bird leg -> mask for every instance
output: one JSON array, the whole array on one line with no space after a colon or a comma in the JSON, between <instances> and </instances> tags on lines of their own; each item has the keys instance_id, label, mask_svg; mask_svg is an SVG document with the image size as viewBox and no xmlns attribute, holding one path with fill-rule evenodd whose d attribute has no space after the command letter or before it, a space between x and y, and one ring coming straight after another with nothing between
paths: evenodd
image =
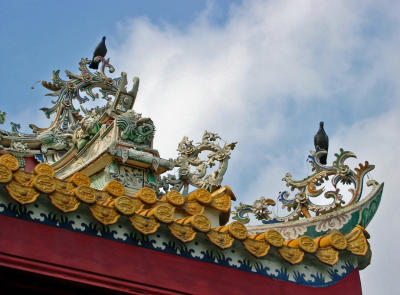
<instances>
[{"instance_id":1,"label":"bird leg","mask_svg":"<svg viewBox=\"0 0 400 295\"><path fill-rule=\"evenodd\" d=\"M104 57L100 56L96 56L94 59L95 62L104 62L105 58L104 60Z\"/></svg>"}]
</instances>

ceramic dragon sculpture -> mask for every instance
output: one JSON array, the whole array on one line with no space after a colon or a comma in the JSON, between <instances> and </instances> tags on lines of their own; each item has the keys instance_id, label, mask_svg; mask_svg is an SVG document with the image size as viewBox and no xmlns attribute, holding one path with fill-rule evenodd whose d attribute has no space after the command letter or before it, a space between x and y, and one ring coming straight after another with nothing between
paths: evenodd
<instances>
[{"instance_id":1,"label":"ceramic dragon sculpture","mask_svg":"<svg viewBox=\"0 0 400 295\"><path fill-rule=\"evenodd\" d=\"M205 131L200 143L195 144L185 136L179 144L178 147L179 156L174 161L175 165L178 169L178 178L175 175L169 174L161 179L161 187L164 189L165 193L171 189L178 191L183 190L183 195L188 195L189 185L199 188L203 188L212 191L219 187L222 183L223 177L227 169L231 152L235 147L238 142L226 143L222 146L216 141L221 138L216 133L212 133ZM216 162L220 163L214 172L207 174L207 170L215 166ZM205 160L199 157L200 153L208 151L207 160Z\"/></svg>"},{"instance_id":2,"label":"ceramic dragon sculpture","mask_svg":"<svg viewBox=\"0 0 400 295\"><path fill-rule=\"evenodd\" d=\"M374 169L374 165L371 165L367 162L352 170L345 163L346 159L356 157L352 152L341 149L339 153L335 155L336 159L331 166L327 165L322 165L319 160L327 151L322 151L316 152L312 151L308 158L309 162L312 167L313 174L301 180L295 180L290 173L286 174L283 180L292 191L297 190L297 192L292 198L288 191L280 192L277 199L282 204L282 208L286 208L291 213L285 216L277 216L272 213L271 206L275 206L275 201L271 199L260 198L251 205L240 203L235 209L233 218L247 224L250 220L248 213L254 214L256 218L264 223L284 222L301 218L309 218L313 215L317 216L331 212L337 209L346 207L360 200L362 193L364 176L369 172ZM349 190L351 194L350 200L345 202L338 186L339 183L352 186ZM335 190L326 191L322 185L330 179ZM325 200L323 205L316 204L311 200L323 195Z\"/></svg>"},{"instance_id":3,"label":"ceramic dragon sculpture","mask_svg":"<svg viewBox=\"0 0 400 295\"><path fill-rule=\"evenodd\" d=\"M69 71L65 71L68 80L61 79L59 70L53 71L52 76L52 82L42 81L41 84L52 92L46 95L58 98L52 102L53 107L41 109L49 119L53 113L56 117L49 128L40 128L33 124L29 125L38 138L42 140L42 152L46 153L48 149L52 149L57 150L66 149L74 143L80 150L98 131L102 123L101 120L106 114L115 118L132 108L138 91L139 80L136 76L133 80L133 86L131 91L126 90L128 82L126 73L122 72L120 77L112 79L105 74L105 69L108 68L110 73L114 73L114 67L109 63L109 59L103 60L101 70L93 73L86 67L91 61L86 58L82 58L79 63L80 74L75 74ZM96 107L88 110L81 106L82 114L79 109L75 108L73 102L76 101L81 105L89 100L89 96L93 101L100 97L106 101L106 105L102 107ZM83 97L81 93L87 94Z\"/></svg>"},{"instance_id":4,"label":"ceramic dragon sculpture","mask_svg":"<svg viewBox=\"0 0 400 295\"><path fill-rule=\"evenodd\" d=\"M138 113L132 110L131 110L122 114L116 118L116 125L120 128L121 132L121 139L125 141L130 141L138 145L144 145L152 148L153 140L155 131L155 127L152 120L149 118L144 118Z\"/></svg>"}]
</instances>

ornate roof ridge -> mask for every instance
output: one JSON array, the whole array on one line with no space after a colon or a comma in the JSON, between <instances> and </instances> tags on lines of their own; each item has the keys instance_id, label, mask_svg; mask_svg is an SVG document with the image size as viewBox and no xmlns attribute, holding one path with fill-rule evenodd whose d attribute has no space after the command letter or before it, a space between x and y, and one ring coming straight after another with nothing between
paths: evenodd
<instances>
[{"instance_id":1,"label":"ornate roof ridge","mask_svg":"<svg viewBox=\"0 0 400 295\"><path fill-rule=\"evenodd\" d=\"M229 214L231 206L231 200L236 198L228 186L222 187L211 193L204 189L198 189L191 193L185 198L177 191L171 190L158 200L154 190L145 186L133 197L125 196L124 187L120 182L112 180L101 191L91 188L89 177L79 171L66 180L60 180L54 176L54 168L47 164L37 164L32 174L19 170L18 160L10 154L0 156L0 183L4 185L10 197L22 205L33 203L42 195L47 195L53 205L64 213L75 211L83 203L87 204L92 215L96 220L106 226L116 223L122 214L128 217L134 229L146 235L156 233L161 223L167 224L170 234L184 243L192 241L198 233L204 233L211 243L222 249L231 248L235 240L242 243L246 250L254 256L260 258L267 255L271 247L275 247L281 257L292 264L297 264L302 261L305 253L313 255L321 262L330 265L336 264L339 258L339 251L348 251L357 256L365 256L370 248L367 239L369 235L362 226L356 225L346 236L336 230L314 238L304 235L294 239L285 239L278 231L271 229L263 233L250 235L245 225L238 221L234 221L226 225L212 228L207 210L216 210L223 214Z\"/></svg>"}]
</instances>

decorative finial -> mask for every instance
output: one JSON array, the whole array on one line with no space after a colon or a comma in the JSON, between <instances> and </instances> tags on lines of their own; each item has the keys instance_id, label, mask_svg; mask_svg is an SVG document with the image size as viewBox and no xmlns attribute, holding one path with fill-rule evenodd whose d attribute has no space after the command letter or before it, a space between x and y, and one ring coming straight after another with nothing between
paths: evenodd
<instances>
[{"instance_id":1,"label":"decorative finial","mask_svg":"<svg viewBox=\"0 0 400 295\"><path fill-rule=\"evenodd\" d=\"M5 118L6 120L6 115L7 113L0 110L0 124L4 124Z\"/></svg>"},{"instance_id":2,"label":"decorative finial","mask_svg":"<svg viewBox=\"0 0 400 295\"><path fill-rule=\"evenodd\" d=\"M312 174L303 179L296 179L289 173L282 179L290 189L279 192L277 200L289 213L283 216L273 213L270 206L275 206L275 202L271 199L267 199L263 197L257 200L252 204L247 204L239 203L233 212L233 219L246 223L251 222L248 213L253 214L256 219L260 220L265 224L293 221L302 218L311 218L332 212L359 202L363 192L364 177L376 166L369 164L366 160L365 164L360 163L353 171L345 162L348 158L356 158L354 153L341 149L333 156L336 158L331 165L321 165L313 151L308 158L312 168ZM351 192L351 198L346 200L341 193L341 191L347 191ZM380 185L374 180L370 180L367 185L377 187ZM331 182L327 185L333 185L334 190L327 190L328 186L324 183ZM290 191L298 190L292 197ZM338 187L339 183L347 188ZM367 224L367 221L359 224Z\"/></svg>"},{"instance_id":3,"label":"decorative finial","mask_svg":"<svg viewBox=\"0 0 400 295\"><path fill-rule=\"evenodd\" d=\"M104 60L104 58L107 52L107 49L105 43L106 38L107 37L103 36L102 40L95 49L93 56L93 58L89 66L89 68L94 69L98 69L98 66L101 60ZM101 58L96 58L99 57Z\"/></svg>"},{"instance_id":4,"label":"decorative finial","mask_svg":"<svg viewBox=\"0 0 400 295\"><path fill-rule=\"evenodd\" d=\"M320 121L320 127L317 133L315 134L314 139L314 144L316 152L323 151L321 150L328 152L329 143L329 139L324 129L324 122ZM320 163L324 165L328 164L327 163L327 153L326 153L319 158Z\"/></svg>"},{"instance_id":5,"label":"decorative finial","mask_svg":"<svg viewBox=\"0 0 400 295\"><path fill-rule=\"evenodd\" d=\"M20 132L20 128L21 128L20 124L12 122L10 122L11 126L12 131L11 129L12 134L18 134Z\"/></svg>"},{"instance_id":6,"label":"decorative finial","mask_svg":"<svg viewBox=\"0 0 400 295\"><path fill-rule=\"evenodd\" d=\"M205 131L201 142L193 144L193 140L189 140L188 136L184 136L178 147L179 157L174 160L175 167L179 167L178 172L178 179L173 173L163 177L161 181L161 186L167 193L170 189L178 191L183 190L182 194L187 197L189 190L189 185L199 188L205 189L209 191L214 191L222 186L223 177L227 170L231 152L236 146L237 142L233 142L228 144L219 137L218 134ZM208 174L206 170L214 167L217 163L219 164L217 169ZM209 152L209 154L204 158L199 155L203 152Z\"/></svg>"}]
</instances>

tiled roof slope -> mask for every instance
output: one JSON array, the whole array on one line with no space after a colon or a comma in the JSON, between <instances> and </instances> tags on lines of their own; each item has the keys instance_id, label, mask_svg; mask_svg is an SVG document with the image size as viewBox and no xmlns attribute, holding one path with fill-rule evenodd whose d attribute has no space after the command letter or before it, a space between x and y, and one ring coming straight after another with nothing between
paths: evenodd
<instances>
[{"instance_id":1,"label":"tiled roof slope","mask_svg":"<svg viewBox=\"0 0 400 295\"><path fill-rule=\"evenodd\" d=\"M263 257L269 254L270 247L276 247L281 257L292 264L297 264L302 261L305 253L313 254L319 261L332 266L338 262L340 251L348 251L355 255L364 256L368 252L369 246L367 240L369 236L365 229L358 224L347 236L335 231L313 239L304 235L292 240L284 240L280 233L272 229L262 233L250 236L245 225L237 221L225 225L213 227L212 216L230 214L231 200L235 200L235 196L228 186L222 187L212 193L202 189L197 189L185 198L178 191L171 191L158 199L155 192L146 186L140 189L134 197L126 196L124 187L120 182L112 180L101 191L90 188L90 180L88 176L82 173L78 172L65 181L54 177L54 169L48 164L38 164L32 174L19 170L18 160L10 154L0 156L0 185L5 186L9 196L22 205L33 203L39 198L48 197L54 206L65 213L77 210L83 204L87 205L94 219L106 226L117 223L121 215L127 215L134 229L146 235L156 233L161 223L167 224L171 235L183 242L193 241L199 231L205 233L210 242L222 249L230 248L235 240L240 241L249 252L256 257Z\"/></svg>"}]
</instances>

